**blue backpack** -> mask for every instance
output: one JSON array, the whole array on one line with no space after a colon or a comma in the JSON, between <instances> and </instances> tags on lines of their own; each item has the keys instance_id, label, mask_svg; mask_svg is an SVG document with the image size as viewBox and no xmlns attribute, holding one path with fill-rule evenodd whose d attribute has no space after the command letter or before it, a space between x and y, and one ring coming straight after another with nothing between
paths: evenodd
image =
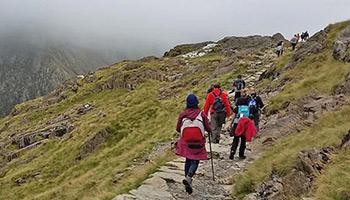
<instances>
[{"instance_id":1,"label":"blue backpack","mask_svg":"<svg viewBox=\"0 0 350 200\"><path fill-rule=\"evenodd\" d=\"M239 117L241 115L242 113L244 117L249 117L250 112L249 111L249 106L244 105L240 105L239 107L238 105L238 113L237 113Z\"/></svg>"},{"instance_id":2,"label":"blue backpack","mask_svg":"<svg viewBox=\"0 0 350 200\"><path fill-rule=\"evenodd\" d=\"M251 108L256 108L257 104L256 100L254 99L256 98L251 98L248 105L250 109Z\"/></svg>"}]
</instances>

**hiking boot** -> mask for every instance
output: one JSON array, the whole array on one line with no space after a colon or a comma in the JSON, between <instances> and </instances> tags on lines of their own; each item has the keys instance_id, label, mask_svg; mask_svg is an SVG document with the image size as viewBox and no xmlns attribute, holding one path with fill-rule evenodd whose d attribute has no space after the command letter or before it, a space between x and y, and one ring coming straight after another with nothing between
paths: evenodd
<instances>
[{"instance_id":1,"label":"hiking boot","mask_svg":"<svg viewBox=\"0 0 350 200\"><path fill-rule=\"evenodd\" d=\"M193 191L192 186L192 178L188 176L187 175L183 181L184 186L185 184L185 189L188 194L192 194Z\"/></svg>"},{"instance_id":2,"label":"hiking boot","mask_svg":"<svg viewBox=\"0 0 350 200\"><path fill-rule=\"evenodd\" d=\"M234 158L234 154L232 152L229 157L230 160L233 160Z\"/></svg>"},{"instance_id":3,"label":"hiking boot","mask_svg":"<svg viewBox=\"0 0 350 200\"><path fill-rule=\"evenodd\" d=\"M239 159L243 160L246 159L246 156L239 156Z\"/></svg>"}]
</instances>

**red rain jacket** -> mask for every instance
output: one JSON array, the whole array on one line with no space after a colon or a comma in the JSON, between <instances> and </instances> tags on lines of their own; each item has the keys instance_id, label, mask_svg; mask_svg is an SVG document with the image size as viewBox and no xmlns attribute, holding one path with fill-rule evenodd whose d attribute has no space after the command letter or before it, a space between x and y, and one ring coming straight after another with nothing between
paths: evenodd
<instances>
[{"instance_id":1,"label":"red rain jacket","mask_svg":"<svg viewBox=\"0 0 350 200\"><path fill-rule=\"evenodd\" d=\"M220 93L221 91L221 97L223 102L225 106L226 111L226 115L228 118L231 114L231 109L230 104L228 100L227 94L219 89L218 88L214 88L213 92L210 92L207 96L206 101L204 107L204 113L208 115L209 108L211 113L215 112L213 108L212 107L214 103L215 97L213 93L218 96Z\"/></svg>"},{"instance_id":2,"label":"red rain jacket","mask_svg":"<svg viewBox=\"0 0 350 200\"><path fill-rule=\"evenodd\" d=\"M246 117L244 117L239 120L237 127L235 131L235 136L240 137L238 136L244 135L246 139L246 141L251 142L253 137L255 137L257 132L256 128L253 121Z\"/></svg>"}]
</instances>

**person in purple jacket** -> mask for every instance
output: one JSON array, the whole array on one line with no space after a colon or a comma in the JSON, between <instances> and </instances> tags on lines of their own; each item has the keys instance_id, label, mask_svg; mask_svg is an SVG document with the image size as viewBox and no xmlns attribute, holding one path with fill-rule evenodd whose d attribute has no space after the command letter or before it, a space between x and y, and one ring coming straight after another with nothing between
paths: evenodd
<instances>
[{"instance_id":1,"label":"person in purple jacket","mask_svg":"<svg viewBox=\"0 0 350 200\"><path fill-rule=\"evenodd\" d=\"M206 141L204 135L205 131L211 134L211 130L208 117L204 112L202 112L198 105L199 103L198 98L193 94L189 94L186 99L186 108L180 115L177 122L176 131L180 133L180 137L177 142L176 149L176 155L186 158L184 169L185 173L185 178L182 183L185 185L185 190L191 195L193 191L192 186L192 179L196 172L198 168L200 160L208 160L207 152L205 146Z\"/></svg>"}]
</instances>

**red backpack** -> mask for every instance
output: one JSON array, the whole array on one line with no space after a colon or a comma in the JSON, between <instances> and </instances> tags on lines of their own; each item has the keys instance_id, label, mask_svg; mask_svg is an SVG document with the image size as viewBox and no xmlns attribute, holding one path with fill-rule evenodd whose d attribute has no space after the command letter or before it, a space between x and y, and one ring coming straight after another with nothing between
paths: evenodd
<instances>
[{"instance_id":1,"label":"red backpack","mask_svg":"<svg viewBox=\"0 0 350 200\"><path fill-rule=\"evenodd\" d=\"M205 128L204 127L203 120L202 115L201 117L202 112L200 112L197 117L193 120L189 119L190 118L185 118L182 120L181 133L181 138L183 138L185 142L189 143L198 142L202 141L204 137Z\"/></svg>"}]
</instances>

